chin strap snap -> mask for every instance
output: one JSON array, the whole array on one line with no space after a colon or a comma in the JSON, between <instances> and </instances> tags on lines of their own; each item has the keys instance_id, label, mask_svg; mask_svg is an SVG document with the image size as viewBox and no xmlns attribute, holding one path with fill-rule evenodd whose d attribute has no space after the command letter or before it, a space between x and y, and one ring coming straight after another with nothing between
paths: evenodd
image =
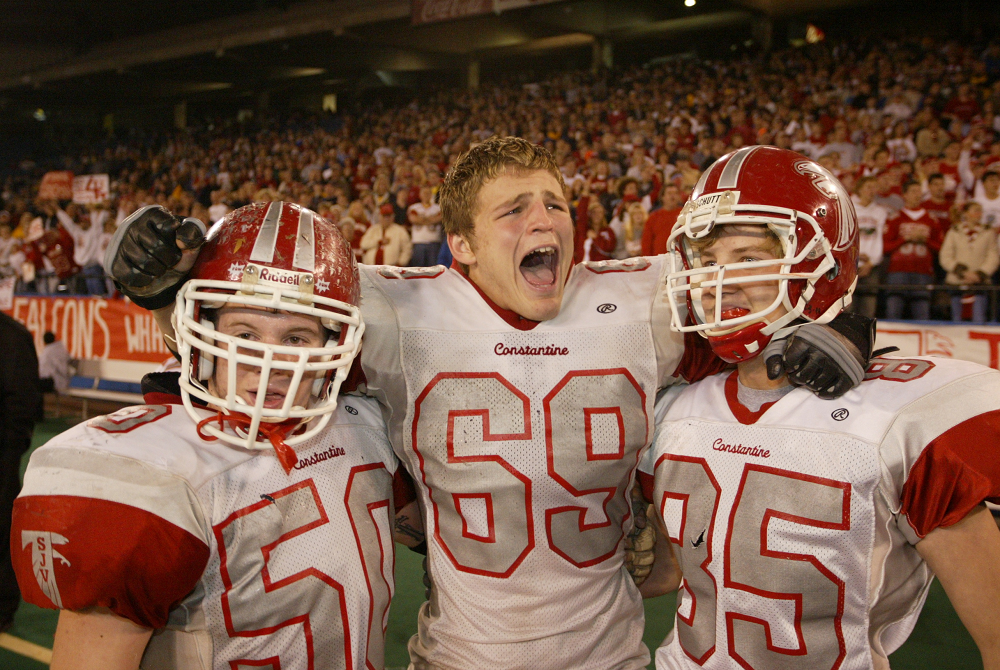
<instances>
[{"instance_id":1,"label":"chin strap snap","mask_svg":"<svg viewBox=\"0 0 1000 670\"><path fill-rule=\"evenodd\" d=\"M298 420L287 420L280 423L267 423L261 422L258 427L258 433L266 437L270 442L283 469L289 474L298 461L297 457L293 449L284 442L285 438L301 425ZM197 425L197 434L206 441L213 441L219 438L202 432L202 427L208 424L217 421L220 430L224 430L227 422L235 430L240 427L246 432L252 422L251 418L241 414L225 414L220 411L214 416L210 416L200 421Z\"/></svg>"}]
</instances>

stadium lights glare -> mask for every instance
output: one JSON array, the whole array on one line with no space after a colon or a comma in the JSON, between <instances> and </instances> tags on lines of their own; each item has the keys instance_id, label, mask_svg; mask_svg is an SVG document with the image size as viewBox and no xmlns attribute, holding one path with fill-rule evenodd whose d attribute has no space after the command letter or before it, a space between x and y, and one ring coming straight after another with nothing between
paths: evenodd
<instances>
[{"instance_id":1,"label":"stadium lights glare","mask_svg":"<svg viewBox=\"0 0 1000 670\"><path fill-rule=\"evenodd\" d=\"M684 4L685 4L686 7L691 7L695 6L696 2L696 0L685 0Z\"/></svg>"}]
</instances>

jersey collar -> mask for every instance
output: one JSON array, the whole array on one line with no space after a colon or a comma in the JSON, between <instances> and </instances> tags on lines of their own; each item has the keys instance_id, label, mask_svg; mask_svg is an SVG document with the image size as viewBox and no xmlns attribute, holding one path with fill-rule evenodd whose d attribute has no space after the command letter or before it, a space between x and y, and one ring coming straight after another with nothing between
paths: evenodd
<instances>
[{"instance_id":1,"label":"jersey collar","mask_svg":"<svg viewBox=\"0 0 1000 670\"><path fill-rule=\"evenodd\" d=\"M457 262L453 260L451 268L455 270L466 280L472 285L491 309L509 325L514 328L523 331L528 331L533 329L541 322L527 319L511 310L500 307L483 292L480 288L461 268Z\"/></svg>"},{"instance_id":2,"label":"jersey collar","mask_svg":"<svg viewBox=\"0 0 1000 670\"><path fill-rule=\"evenodd\" d=\"M762 404L756 413L752 411L738 401L738 370L734 370L727 378L725 382L725 396L730 409L734 416L741 424L748 425L754 425L760 418L776 401Z\"/></svg>"}]
</instances>

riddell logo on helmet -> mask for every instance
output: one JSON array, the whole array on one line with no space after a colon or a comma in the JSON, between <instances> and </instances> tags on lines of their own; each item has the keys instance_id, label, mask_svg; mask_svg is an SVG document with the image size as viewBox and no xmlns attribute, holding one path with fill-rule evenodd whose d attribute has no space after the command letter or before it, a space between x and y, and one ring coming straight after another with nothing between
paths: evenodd
<instances>
[{"instance_id":1,"label":"riddell logo on helmet","mask_svg":"<svg viewBox=\"0 0 1000 670\"><path fill-rule=\"evenodd\" d=\"M298 286L305 273L298 273L275 268L258 266L258 276L260 281L272 284L287 286Z\"/></svg>"}]
</instances>

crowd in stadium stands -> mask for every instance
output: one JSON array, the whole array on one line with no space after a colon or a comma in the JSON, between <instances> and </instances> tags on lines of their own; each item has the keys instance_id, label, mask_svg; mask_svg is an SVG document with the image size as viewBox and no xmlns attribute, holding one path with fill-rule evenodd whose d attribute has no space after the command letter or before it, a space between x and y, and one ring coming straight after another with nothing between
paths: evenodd
<instances>
[{"instance_id":1,"label":"crowd in stadium stands","mask_svg":"<svg viewBox=\"0 0 1000 670\"><path fill-rule=\"evenodd\" d=\"M799 151L829 168L854 195L861 228L861 284L867 286L942 283L958 286L991 285L1000 263L996 239L1000 218L1000 43L972 46L928 39L827 43L716 62L680 56L659 64L597 75L586 72L559 74L541 82L485 85L479 90L440 90L399 108L378 107L361 114L305 119L259 118L250 124L220 123L174 133L155 142L111 142L106 150L64 159L64 169L111 175L113 197L108 205L85 207L36 200L40 165L28 179L23 171L6 180L0 214L0 272L19 274L21 291L108 293L99 265L116 225L139 206L159 202L175 213L212 221L253 200L292 199L339 223L361 262L424 265L449 261L435 194L450 164L473 143L495 135L518 135L551 148L561 166L578 228L577 258L593 260L663 253L670 228L704 168L720 156L746 145L771 144ZM929 319L931 294L914 288L887 293L883 317ZM951 293L952 318L986 319L985 293ZM873 316L877 305L875 292L860 291L856 308Z\"/></svg>"}]
</instances>

